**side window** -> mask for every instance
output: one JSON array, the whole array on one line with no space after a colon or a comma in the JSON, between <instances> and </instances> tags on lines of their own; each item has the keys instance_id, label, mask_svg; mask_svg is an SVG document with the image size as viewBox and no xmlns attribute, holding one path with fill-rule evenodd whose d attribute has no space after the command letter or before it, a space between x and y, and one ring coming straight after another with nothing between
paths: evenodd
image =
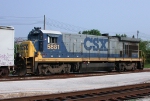
<instances>
[{"instance_id":1,"label":"side window","mask_svg":"<svg viewBox=\"0 0 150 101\"><path fill-rule=\"evenodd\" d=\"M57 37L50 37L49 35L48 39L48 43L57 43Z\"/></svg>"}]
</instances>

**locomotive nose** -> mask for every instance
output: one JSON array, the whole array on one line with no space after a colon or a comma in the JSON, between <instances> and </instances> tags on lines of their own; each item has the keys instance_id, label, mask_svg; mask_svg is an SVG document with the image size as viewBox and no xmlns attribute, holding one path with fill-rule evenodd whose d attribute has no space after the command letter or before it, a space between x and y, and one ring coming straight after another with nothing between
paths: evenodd
<instances>
[{"instance_id":1,"label":"locomotive nose","mask_svg":"<svg viewBox=\"0 0 150 101\"><path fill-rule=\"evenodd\" d=\"M19 52L22 58L23 57L28 57L28 53L29 47L28 42L24 41L26 42L22 42L20 45L20 52Z\"/></svg>"},{"instance_id":2,"label":"locomotive nose","mask_svg":"<svg viewBox=\"0 0 150 101\"><path fill-rule=\"evenodd\" d=\"M20 48L20 53L21 57L25 57L26 58L30 57L34 57L34 52L35 50L33 45L31 41L25 41L21 43Z\"/></svg>"}]
</instances>

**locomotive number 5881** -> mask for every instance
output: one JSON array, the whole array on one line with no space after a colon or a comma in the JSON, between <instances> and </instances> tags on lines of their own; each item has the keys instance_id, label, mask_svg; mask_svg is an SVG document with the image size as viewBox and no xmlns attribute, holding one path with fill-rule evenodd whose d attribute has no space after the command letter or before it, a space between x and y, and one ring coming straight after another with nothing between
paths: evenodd
<instances>
[{"instance_id":1,"label":"locomotive number 5881","mask_svg":"<svg viewBox=\"0 0 150 101\"><path fill-rule=\"evenodd\" d=\"M55 44L48 44L47 47L47 49L59 49L59 45Z\"/></svg>"}]
</instances>

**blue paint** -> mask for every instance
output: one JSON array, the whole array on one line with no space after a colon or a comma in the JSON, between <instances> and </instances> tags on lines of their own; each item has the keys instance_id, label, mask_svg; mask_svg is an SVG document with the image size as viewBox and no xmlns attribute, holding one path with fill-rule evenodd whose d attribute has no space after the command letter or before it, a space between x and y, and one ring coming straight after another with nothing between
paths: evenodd
<instances>
[{"instance_id":1,"label":"blue paint","mask_svg":"<svg viewBox=\"0 0 150 101\"><path fill-rule=\"evenodd\" d=\"M109 49L106 48L106 44L108 41L108 39L97 38L93 38L87 37L84 39L84 48L89 51L93 49L93 51L98 51L98 50L102 51L106 51ZM88 41L94 45L90 46L87 44L87 43ZM101 43L101 46L99 46L99 43Z\"/></svg>"},{"instance_id":2,"label":"blue paint","mask_svg":"<svg viewBox=\"0 0 150 101\"><path fill-rule=\"evenodd\" d=\"M94 46L93 47L93 51L98 51L99 47L98 42L98 38L94 38L93 41Z\"/></svg>"},{"instance_id":3,"label":"blue paint","mask_svg":"<svg viewBox=\"0 0 150 101\"><path fill-rule=\"evenodd\" d=\"M106 43L107 41L108 43L108 39L99 39L99 41L100 41L102 45L100 49L100 51L107 51L108 50L105 45Z\"/></svg>"},{"instance_id":4,"label":"blue paint","mask_svg":"<svg viewBox=\"0 0 150 101\"><path fill-rule=\"evenodd\" d=\"M86 37L84 41L84 48L87 50L91 50L92 48L92 46L90 46L88 47L86 43L87 43L88 40L91 44L92 42L92 38L88 37Z\"/></svg>"}]
</instances>

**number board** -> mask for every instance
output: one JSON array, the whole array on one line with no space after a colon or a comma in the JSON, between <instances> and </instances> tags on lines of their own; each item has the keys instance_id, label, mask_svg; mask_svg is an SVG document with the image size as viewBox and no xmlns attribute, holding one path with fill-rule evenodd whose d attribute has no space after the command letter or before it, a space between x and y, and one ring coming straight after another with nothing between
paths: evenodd
<instances>
[{"instance_id":1,"label":"number board","mask_svg":"<svg viewBox=\"0 0 150 101\"><path fill-rule=\"evenodd\" d=\"M59 49L59 45L55 44L48 44L47 47L47 49Z\"/></svg>"}]
</instances>

